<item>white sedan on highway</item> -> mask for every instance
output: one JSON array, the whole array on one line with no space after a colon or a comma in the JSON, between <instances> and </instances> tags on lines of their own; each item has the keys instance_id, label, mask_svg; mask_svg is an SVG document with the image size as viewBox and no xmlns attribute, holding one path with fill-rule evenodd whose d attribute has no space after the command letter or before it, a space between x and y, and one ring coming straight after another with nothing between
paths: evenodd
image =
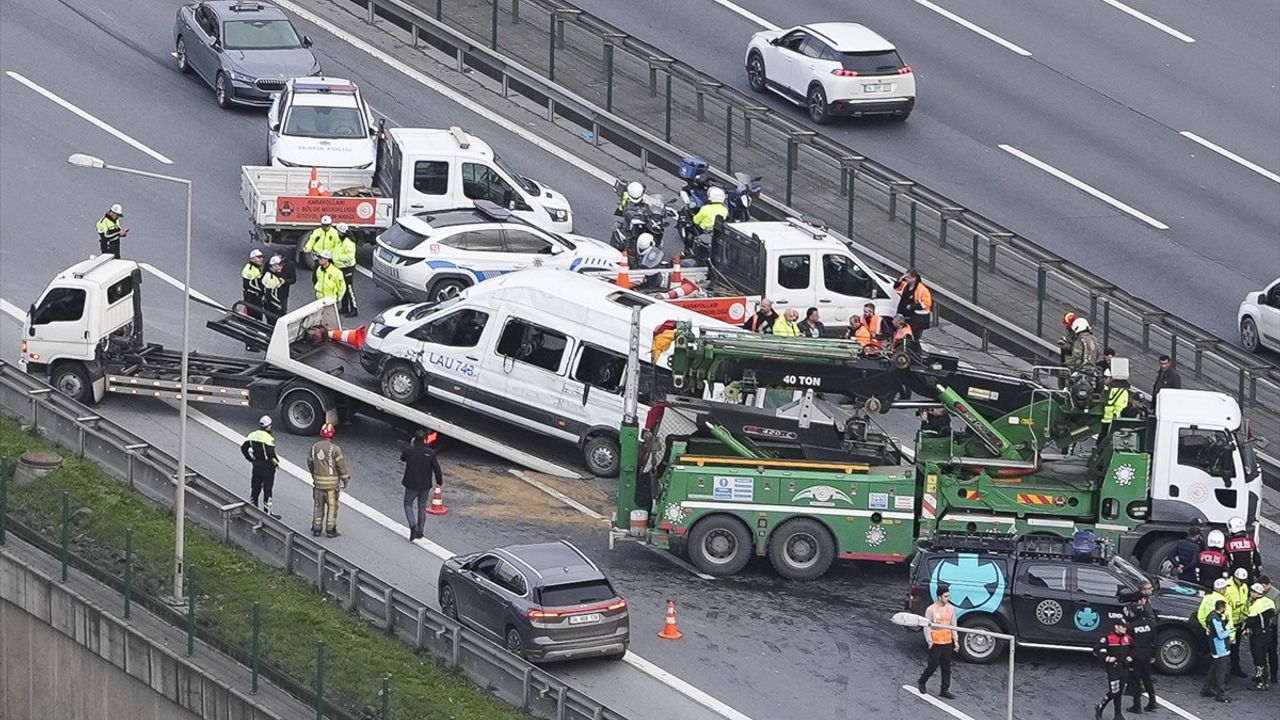
<instances>
[{"instance_id":1,"label":"white sedan on highway","mask_svg":"<svg viewBox=\"0 0 1280 720\"><path fill-rule=\"evenodd\" d=\"M755 92L773 91L794 102L806 106L810 117L816 124L826 124L835 116L887 115L896 120L905 120L914 108L916 93L915 80L911 67L904 63L893 44L859 23L828 22L800 26L784 31L764 31L756 33L750 39L745 60L749 83Z\"/></svg>"},{"instance_id":2,"label":"white sedan on highway","mask_svg":"<svg viewBox=\"0 0 1280 720\"><path fill-rule=\"evenodd\" d=\"M1264 347L1280 351L1280 278L1277 278L1261 291L1249 292L1238 308L1238 325L1241 343L1248 351L1255 352Z\"/></svg>"}]
</instances>

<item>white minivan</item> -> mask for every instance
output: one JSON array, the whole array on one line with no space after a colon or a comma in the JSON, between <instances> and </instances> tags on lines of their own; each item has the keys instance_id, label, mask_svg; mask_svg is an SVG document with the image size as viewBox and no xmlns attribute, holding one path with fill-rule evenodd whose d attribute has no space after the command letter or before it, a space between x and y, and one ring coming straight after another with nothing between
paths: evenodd
<instances>
[{"instance_id":1,"label":"white minivan","mask_svg":"<svg viewBox=\"0 0 1280 720\"><path fill-rule=\"evenodd\" d=\"M646 413L655 374L649 364L654 330L667 321L693 321L701 328L733 330L730 326L681 307L667 304L588 276L562 270L529 268L474 285L457 297L438 303L400 306L382 313L370 324L361 355L362 368L378 377L382 394L401 403L413 403L423 398L444 400L549 436L576 442L587 470L603 478L616 475L620 461L618 434L623 409L622 386L628 349L632 307L641 307L641 356L646 368L641 374L640 413ZM659 356L659 367L668 360Z\"/></svg>"}]
</instances>

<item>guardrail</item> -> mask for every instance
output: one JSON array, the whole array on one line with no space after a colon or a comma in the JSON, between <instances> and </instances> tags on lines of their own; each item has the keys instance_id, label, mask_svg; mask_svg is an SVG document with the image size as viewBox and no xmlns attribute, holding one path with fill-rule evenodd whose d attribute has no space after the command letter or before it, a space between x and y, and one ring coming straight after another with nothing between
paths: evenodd
<instances>
[{"instance_id":1,"label":"guardrail","mask_svg":"<svg viewBox=\"0 0 1280 720\"><path fill-rule=\"evenodd\" d=\"M187 520L270 565L307 580L320 591L366 621L414 647L439 658L508 703L544 720L627 720L622 716L547 672L511 654L312 539L308 533L298 533L197 473L189 473L186 501ZM177 460L9 363L0 360L0 412L36 430L52 442L99 464L103 470L157 504L172 508ZM278 675L271 679L304 702L312 701L305 684Z\"/></svg>"},{"instance_id":2,"label":"guardrail","mask_svg":"<svg viewBox=\"0 0 1280 720\"><path fill-rule=\"evenodd\" d=\"M1280 439L1280 368L1221 341L1208 332L1134 296L937 192L760 104L759 100L729 87L572 5L544 0L330 0L336 5L357 6L366 24L384 21L406 32L405 39L412 47L444 53L458 71L469 70L499 82L504 96L515 93L544 106L549 120L577 125L593 143L606 142L635 156L640 173L655 168L672 172L684 154L705 156L723 180L735 167L763 175L768 188L781 188L781 198L767 198L757 209L773 218L800 214L837 220L858 250L894 269L921 266L934 289L942 317L1028 360L1056 360L1057 319L1068 309L1087 313L1104 344L1133 359L1133 384L1151 383L1159 353L1178 361L1185 380L1235 396L1261 433Z\"/></svg>"}]
</instances>

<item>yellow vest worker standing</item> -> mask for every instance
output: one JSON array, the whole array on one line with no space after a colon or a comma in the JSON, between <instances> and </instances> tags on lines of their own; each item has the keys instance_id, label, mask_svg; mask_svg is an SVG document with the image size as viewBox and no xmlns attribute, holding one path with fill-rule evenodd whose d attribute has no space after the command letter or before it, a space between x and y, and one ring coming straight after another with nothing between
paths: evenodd
<instances>
[{"instance_id":1,"label":"yellow vest worker standing","mask_svg":"<svg viewBox=\"0 0 1280 720\"><path fill-rule=\"evenodd\" d=\"M347 223L338 223L336 227L339 237L337 247L332 251L334 264L343 275L345 286L345 291L341 298L339 310L344 316L353 317L358 314L354 288L356 263L357 263L355 239L348 232Z\"/></svg>"},{"instance_id":2,"label":"yellow vest worker standing","mask_svg":"<svg viewBox=\"0 0 1280 720\"><path fill-rule=\"evenodd\" d=\"M941 669L941 689L938 696L949 699L955 698L949 691L951 680L951 661L953 652L958 649L958 638L952 629L936 627L932 624L924 627L924 633L928 648L928 662L924 671L917 682L917 688L921 695L927 694L927 682L936 670ZM926 610L925 617L932 623L943 625L955 625L954 607L950 603L950 587L945 584L939 584L937 591L937 601Z\"/></svg>"},{"instance_id":3,"label":"yellow vest worker standing","mask_svg":"<svg viewBox=\"0 0 1280 720\"><path fill-rule=\"evenodd\" d=\"M120 259L120 239L128 235L128 230L121 227L119 221L123 216L122 206L114 203L111 207L97 223L96 228L100 241L100 251L104 254L111 254Z\"/></svg>"},{"instance_id":4,"label":"yellow vest worker standing","mask_svg":"<svg viewBox=\"0 0 1280 720\"><path fill-rule=\"evenodd\" d=\"M314 505L311 531L314 536L320 536L322 529L329 538L341 535L337 528L337 517L340 488L344 490L350 480L350 475L345 458L339 446L331 441L336 431L332 424L327 423L321 427L321 440L314 444L308 456L308 469L312 476Z\"/></svg>"},{"instance_id":5,"label":"yellow vest worker standing","mask_svg":"<svg viewBox=\"0 0 1280 720\"><path fill-rule=\"evenodd\" d=\"M323 251L319 255L315 276L315 289L317 299L332 298L336 303L341 299L346 290L346 285L341 272L332 262L332 255L330 251Z\"/></svg>"},{"instance_id":6,"label":"yellow vest worker standing","mask_svg":"<svg viewBox=\"0 0 1280 720\"><path fill-rule=\"evenodd\" d=\"M242 454L252 465L251 484L251 502L255 507L259 507L259 497L263 498L265 511L274 517L281 517L272 511L272 502L275 472L279 462L277 457L271 418L265 415L259 419L259 428L248 434L241 445Z\"/></svg>"},{"instance_id":7,"label":"yellow vest worker standing","mask_svg":"<svg viewBox=\"0 0 1280 720\"><path fill-rule=\"evenodd\" d=\"M340 240L338 232L332 225L331 217L326 215L321 218L320 226L315 229L308 237L303 247L303 253L314 255L316 260L321 253L327 251L332 253L337 249Z\"/></svg>"}]
</instances>

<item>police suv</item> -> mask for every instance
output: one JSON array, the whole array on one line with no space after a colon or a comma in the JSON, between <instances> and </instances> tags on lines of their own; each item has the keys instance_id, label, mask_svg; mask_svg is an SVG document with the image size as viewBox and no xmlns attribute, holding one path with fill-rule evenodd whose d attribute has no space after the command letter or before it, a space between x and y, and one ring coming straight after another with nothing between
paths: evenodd
<instances>
[{"instance_id":1,"label":"police suv","mask_svg":"<svg viewBox=\"0 0 1280 720\"><path fill-rule=\"evenodd\" d=\"M1120 617L1124 606L1139 595L1142 582L1149 581L1155 590L1149 602L1155 618L1157 643L1155 663L1160 673L1182 675L1194 668L1201 648L1193 618L1203 593L1195 586L1147 574L1113 551L1106 543L1094 542L1076 548L1071 539L967 533L939 533L930 539L921 539L910 567L907 610L920 614L936 599L939 584L949 585L958 626L1014 635L1018 646L1089 652L1112 626L1111 618ZM994 663L1006 650L1003 641L975 634L961 633L959 655L974 663Z\"/></svg>"}]
</instances>

